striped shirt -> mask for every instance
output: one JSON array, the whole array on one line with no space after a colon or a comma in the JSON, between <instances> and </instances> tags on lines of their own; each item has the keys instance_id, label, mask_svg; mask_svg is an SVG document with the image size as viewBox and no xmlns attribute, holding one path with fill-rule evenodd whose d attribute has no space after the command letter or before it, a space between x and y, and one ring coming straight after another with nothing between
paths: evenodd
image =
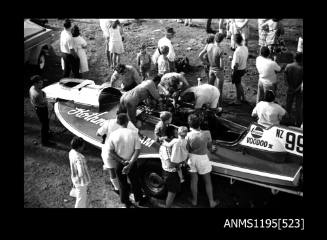
<instances>
[{"instance_id":1,"label":"striped shirt","mask_svg":"<svg viewBox=\"0 0 327 240\"><path fill-rule=\"evenodd\" d=\"M89 185L87 184L91 183L91 179L88 170L85 158L82 154L73 149L69 152L70 167L71 169L71 178L73 183L75 187L79 187Z\"/></svg>"}]
</instances>

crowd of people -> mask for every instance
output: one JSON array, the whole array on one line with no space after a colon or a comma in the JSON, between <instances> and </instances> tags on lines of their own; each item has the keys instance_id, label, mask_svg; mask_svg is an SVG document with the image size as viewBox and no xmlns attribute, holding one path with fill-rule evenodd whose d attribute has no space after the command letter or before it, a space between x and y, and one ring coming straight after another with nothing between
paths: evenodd
<instances>
[{"instance_id":1,"label":"crowd of people","mask_svg":"<svg viewBox=\"0 0 327 240\"><path fill-rule=\"evenodd\" d=\"M226 54L220 43L227 37L231 39L230 48L233 52L230 68L232 69L231 80L236 89L236 98L233 104L238 105L247 102L242 83L242 78L247 71L249 29L248 19L219 19L219 28L217 32L211 29L211 18L207 22L208 42L199 54L199 58L206 70L207 78L198 82L198 86L191 86L183 72L176 72L176 56L172 42L176 33L172 27L166 27L165 35L158 42L157 48L152 56L146 51L146 45L142 44L136 57L138 70L133 66L120 62L120 57L124 52L123 40L124 42L123 30L119 20L100 19L100 24L103 34L108 66L114 70L108 85L119 89L123 92L116 119L110 119L97 131L97 135L106 137L102 150L103 168L109 177L115 191L119 192L121 202L127 207L132 207L128 193L133 192L136 206L142 206L147 200L142 194L138 178L139 174L136 162L140 153L141 146L138 134L143 124L137 120L136 111L139 104L150 99L159 105L163 97L171 97L175 103L181 99L193 103L194 109L201 108L205 105L218 112L222 111L225 61ZM281 37L285 32L279 19L258 19L258 51L259 55L256 59L256 67L259 73L256 105L251 115L258 118L258 123L265 127L278 124L286 114L292 114L293 100L296 102L295 123L297 127L303 126L302 114L303 80L303 37L294 58L294 62L281 67L277 62L277 56L285 45ZM200 130L200 118L194 113L188 116L187 126L182 126L177 129L171 125L172 113L163 111L160 116L160 120L154 130L156 141L161 145L159 152L168 193L165 206L170 208L176 195L180 190L184 179L180 170L181 165L188 165L191 178L192 205L197 206L197 196L198 174L203 177L210 207L216 207L219 203L213 199L210 173L212 168L208 156L208 151L215 151L209 131ZM60 47L64 72L63 77L69 77L72 71L74 78L81 78L88 70L86 51L87 44L81 35L77 25L72 27L71 21L65 20L60 39ZM76 137L72 141L69 156L73 183L76 189L73 194L76 198L76 207L86 207L86 187L91 182L84 157L81 153L83 146L83 140ZM42 144L47 145L49 136L49 122L46 98L42 89L43 78L35 75L32 79L33 85L30 90L31 102L42 125ZM275 102L277 90L277 73L283 71L288 87L286 105L286 110ZM185 19L185 25L193 26L192 19ZM151 79L150 73L152 69L157 74ZM119 78L121 85L116 87L116 83Z\"/></svg>"}]
</instances>

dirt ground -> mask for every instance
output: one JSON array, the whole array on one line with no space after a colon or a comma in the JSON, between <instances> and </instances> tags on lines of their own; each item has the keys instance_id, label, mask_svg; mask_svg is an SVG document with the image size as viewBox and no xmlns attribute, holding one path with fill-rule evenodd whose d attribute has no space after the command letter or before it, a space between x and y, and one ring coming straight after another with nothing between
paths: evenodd
<instances>
[{"instance_id":1,"label":"dirt ground","mask_svg":"<svg viewBox=\"0 0 327 240\"><path fill-rule=\"evenodd\" d=\"M24 94L24 207L29 208L69 208L74 207L75 199L69 196L69 192L72 186L68 159L69 143L73 135L62 126L55 116L50 106L50 128L54 132L53 141L57 143L54 148L41 147L40 142L40 129L38 120L30 104L28 97L28 90L30 86L26 80L26 75ZM205 31L205 19L194 20L195 27L187 27L170 19L144 19L137 23L133 21L124 21L125 42L124 43L125 51L120 62L136 66L136 54L141 43L146 43L148 47L147 52L152 55L157 45L158 40L163 36L165 26L172 26L177 34L173 41L176 55L188 57L192 66L192 72L186 74L187 80L194 86L198 77L205 78L205 73L198 57L199 52L203 49L207 35ZM229 180L218 176L213 176L214 196L220 200L222 208L263 208L272 207L285 208L301 206L303 198L284 193L272 195L269 189L238 182L230 185ZM224 90L224 112L223 116L244 125L248 125L253 120L249 114L254 107L257 90L258 74L255 67L255 58L257 54L257 19L250 19L250 30L249 51L252 56L248 61L248 72L243 78L243 82L246 96L250 103L239 106L231 106L227 105L235 98L235 90L231 83L230 78L225 79ZM84 77L93 80L99 85L111 78L112 71L108 68L102 33L97 19L74 19L73 23L79 25L82 35L88 43L87 53L90 72ZM102 162L99 149L87 144L85 151L92 180L89 190L89 207L96 208L120 207L118 196L112 191L112 187L104 183L102 168ZM298 36L303 32L303 19L283 19L285 33L284 37L288 51L278 58L282 65L292 61L292 55L296 50ZM44 75L48 80L47 85L60 80L62 75L59 53L59 40L53 43L53 51L47 59ZM183 186L183 191L177 198L174 207L190 207L188 200L190 193L188 186ZM279 81L278 86L277 101L285 107L286 89L282 72L278 76ZM208 207L202 181L200 184L200 203L199 207ZM50 19L48 25L60 31L62 27L62 20ZM230 40L226 38L222 44L227 57L233 54L229 48ZM148 207L163 207L164 201L152 198ZM217 29L217 21L213 19L212 28ZM230 74L228 69L225 76Z\"/></svg>"}]
</instances>

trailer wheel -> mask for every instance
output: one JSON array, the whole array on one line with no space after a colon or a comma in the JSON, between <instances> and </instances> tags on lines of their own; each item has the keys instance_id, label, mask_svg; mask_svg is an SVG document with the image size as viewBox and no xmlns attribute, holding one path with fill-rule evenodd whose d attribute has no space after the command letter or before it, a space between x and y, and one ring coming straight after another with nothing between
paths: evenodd
<instances>
[{"instance_id":1,"label":"trailer wheel","mask_svg":"<svg viewBox=\"0 0 327 240\"><path fill-rule=\"evenodd\" d=\"M42 51L39 56L38 61L38 67L41 72L43 72L45 67L46 61L45 53Z\"/></svg>"},{"instance_id":2,"label":"trailer wheel","mask_svg":"<svg viewBox=\"0 0 327 240\"><path fill-rule=\"evenodd\" d=\"M141 173L141 180L142 188L144 192L147 196L149 196L157 198L163 198L165 197L167 192L163 177L161 163L160 161L150 160L149 160L143 164L140 171Z\"/></svg>"}]
</instances>

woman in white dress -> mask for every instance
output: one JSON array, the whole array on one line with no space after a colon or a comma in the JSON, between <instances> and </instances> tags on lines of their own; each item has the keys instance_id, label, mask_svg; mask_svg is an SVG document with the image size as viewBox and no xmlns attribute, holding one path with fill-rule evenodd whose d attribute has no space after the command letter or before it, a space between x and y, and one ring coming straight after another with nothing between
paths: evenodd
<instances>
[{"instance_id":1,"label":"woman in white dress","mask_svg":"<svg viewBox=\"0 0 327 240\"><path fill-rule=\"evenodd\" d=\"M124 51L123 40L123 31L120 25L120 24L119 20L115 20L109 29L109 33L110 37L109 42L109 50L112 55L112 67L115 68L120 62L120 53L121 55Z\"/></svg>"},{"instance_id":2,"label":"woman in white dress","mask_svg":"<svg viewBox=\"0 0 327 240\"><path fill-rule=\"evenodd\" d=\"M75 25L72 29L73 45L76 52L80 60L80 69L79 71L81 74L89 71L88 64L87 56L86 53L87 43L83 37L81 37L80 32L80 31L77 25ZM82 79L82 76L81 77Z\"/></svg>"}]
</instances>

